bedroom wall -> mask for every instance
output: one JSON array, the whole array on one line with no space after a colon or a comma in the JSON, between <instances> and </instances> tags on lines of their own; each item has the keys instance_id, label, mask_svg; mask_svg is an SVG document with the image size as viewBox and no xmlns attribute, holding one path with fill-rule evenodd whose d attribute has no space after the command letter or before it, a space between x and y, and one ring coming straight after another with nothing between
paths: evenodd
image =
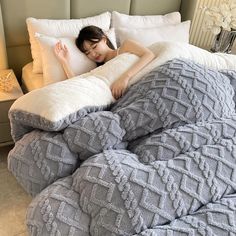
<instances>
[{"instance_id":1,"label":"bedroom wall","mask_svg":"<svg viewBox=\"0 0 236 236\"><path fill-rule=\"evenodd\" d=\"M37 0L0 0L0 3L2 7L2 15L4 28L5 32L6 46L8 58L8 63L9 67L14 69L14 70L19 80L21 76L21 70L23 66L32 60L29 44L28 34L25 21L27 17L55 19L65 19L86 17L98 14L107 11L115 10L122 13L143 15L150 14L164 14L175 11L180 11L182 15L182 20L191 19L193 18L192 13L197 0L164 0L95 0Z\"/></svg>"},{"instance_id":2,"label":"bedroom wall","mask_svg":"<svg viewBox=\"0 0 236 236\"><path fill-rule=\"evenodd\" d=\"M4 69L8 68L8 62L6 48L5 39L5 35L3 25L2 17L1 4L0 7L0 69Z\"/></svg>"}]
</instances>

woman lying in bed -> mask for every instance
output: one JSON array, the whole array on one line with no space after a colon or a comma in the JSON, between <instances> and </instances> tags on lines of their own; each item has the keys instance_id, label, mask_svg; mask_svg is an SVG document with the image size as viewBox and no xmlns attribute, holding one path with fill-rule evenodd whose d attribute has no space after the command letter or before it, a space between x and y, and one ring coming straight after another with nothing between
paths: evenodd
<instances>
[{"instance_id":1,"label":"woman lying in bed","mask_svg":"<svg viewBox=\"0 0 236 236\"><path fill-rule=\"evenodd\" d=\"M154 54L148 48L144 47L139 44L135 42L130 40L126 40L118 49L114 49L112 44L104 32L99 28L95 26L87 26L81 30L76 40L76 45L88 58L97 63L97 65L101 65L121 54L125 53L129 53L137 55L140 59L134 64L124 73L116 80L111 84L112 95L117 99L122 96L126 89L128 85L129 80L150 62L155 58ZM69 59L68 51L65 45L59 42L55 45L55 52L64 69L68 79L75 76L68 64L68 57Z\"/></svg>"}]
</instances>

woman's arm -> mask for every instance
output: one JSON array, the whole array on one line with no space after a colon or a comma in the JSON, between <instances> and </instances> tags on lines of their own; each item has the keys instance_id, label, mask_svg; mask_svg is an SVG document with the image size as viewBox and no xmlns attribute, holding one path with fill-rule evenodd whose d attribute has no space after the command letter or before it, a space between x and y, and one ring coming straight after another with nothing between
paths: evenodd
<instances>
[{"instance_id":1,"label":"woman's arm","mask_svg":"<svg viewBox=\"0 0 236 236\"><path fill-rule=\"evenodd\" d=\"M127 70L125 74L130 78L137 74L138 72L150 62L154 59L155 56L153 52L146 47L145 47L138 43L132 40L126 40L121 46L119 50L120 53L124 53L127 52L132 53L140 57L140 58L131 68Z\"/></svg>"},{"instance_id":2,"label":"woman's arm","mask_svg":"<svg viewBox=\"0 0 236 236\"><path fill-rule=\"evenodd\" d=\"M148 49L149 48L144 47L136 42L131 40L126 40L121 46L119 50L120 53L124 53L127 52L132 53L140 57L140 59L130 68L117 80L112 84L111 88L113 96L117 99L124 93L127 87L129 80L135 75L150 62L154 59L155 56L153 52Z\"/></svg>"},{"instance_id":3,"label":"woman's arm","mask_svg":"<svg viewBox=\"0 0 236 236\"><path fill-rule=\"evenodd\" d=\"M63 68L67 76L67 78L71 78L75 76L75 75L71 69L69 65L68 60L69 55L68 54L68 50L66 46L64 45L59 41L58 44L57 42L54 48L54 51L58 59L62 65Z\"/></svg>"}]
</instances>

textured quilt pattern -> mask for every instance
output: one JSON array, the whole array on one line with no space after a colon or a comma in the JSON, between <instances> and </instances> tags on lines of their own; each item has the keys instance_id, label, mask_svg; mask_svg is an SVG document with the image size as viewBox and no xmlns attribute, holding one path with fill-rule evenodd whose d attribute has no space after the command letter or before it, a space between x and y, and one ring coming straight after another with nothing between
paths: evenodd
<instances>
[{"instance_id":1,"label":"textured quilt pattern","mask_svg":"<svg viewBox=\"0 0 236 236\"><path fill-rule=\"evenodd\" d=\"M35 197L27 211L27 223L30 235L128 235L157 236L190 235L236 235L236 119L234 97L234 88L230 83L236 76L235 72L221 72L208 69L191 61L175 59L151 71L144 79L131 87L124 96L107 111L91 112L74 122L69 122L67 127L59 132L50 132L36 129L26 134L18 141L9 155L9 168L26 190Z\"/></svg>"}]
</instances>

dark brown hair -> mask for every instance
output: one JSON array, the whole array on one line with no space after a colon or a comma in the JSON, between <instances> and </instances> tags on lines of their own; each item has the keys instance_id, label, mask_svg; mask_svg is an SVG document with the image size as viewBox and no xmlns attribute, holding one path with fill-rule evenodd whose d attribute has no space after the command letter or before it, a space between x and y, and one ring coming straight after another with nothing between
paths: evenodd
<instances>
[{"instance_id":1,"label":"dark brown hair","mask_svg":"<svg viewBox=\"0 0 236 236\"><path fill-rule=\"evenodd\" d=\"M89 41L93 43L96 43L100 41L104 38L108 39L107 40L107 44L111 49L115 49L113 45L101 28L91 25L92 26L87 26L81 29L78 36L75 41L76 46L78 47L80 51L84 53L86 51L84 47L84 42L85 40Z\"/></svg>"}]
</instances>

